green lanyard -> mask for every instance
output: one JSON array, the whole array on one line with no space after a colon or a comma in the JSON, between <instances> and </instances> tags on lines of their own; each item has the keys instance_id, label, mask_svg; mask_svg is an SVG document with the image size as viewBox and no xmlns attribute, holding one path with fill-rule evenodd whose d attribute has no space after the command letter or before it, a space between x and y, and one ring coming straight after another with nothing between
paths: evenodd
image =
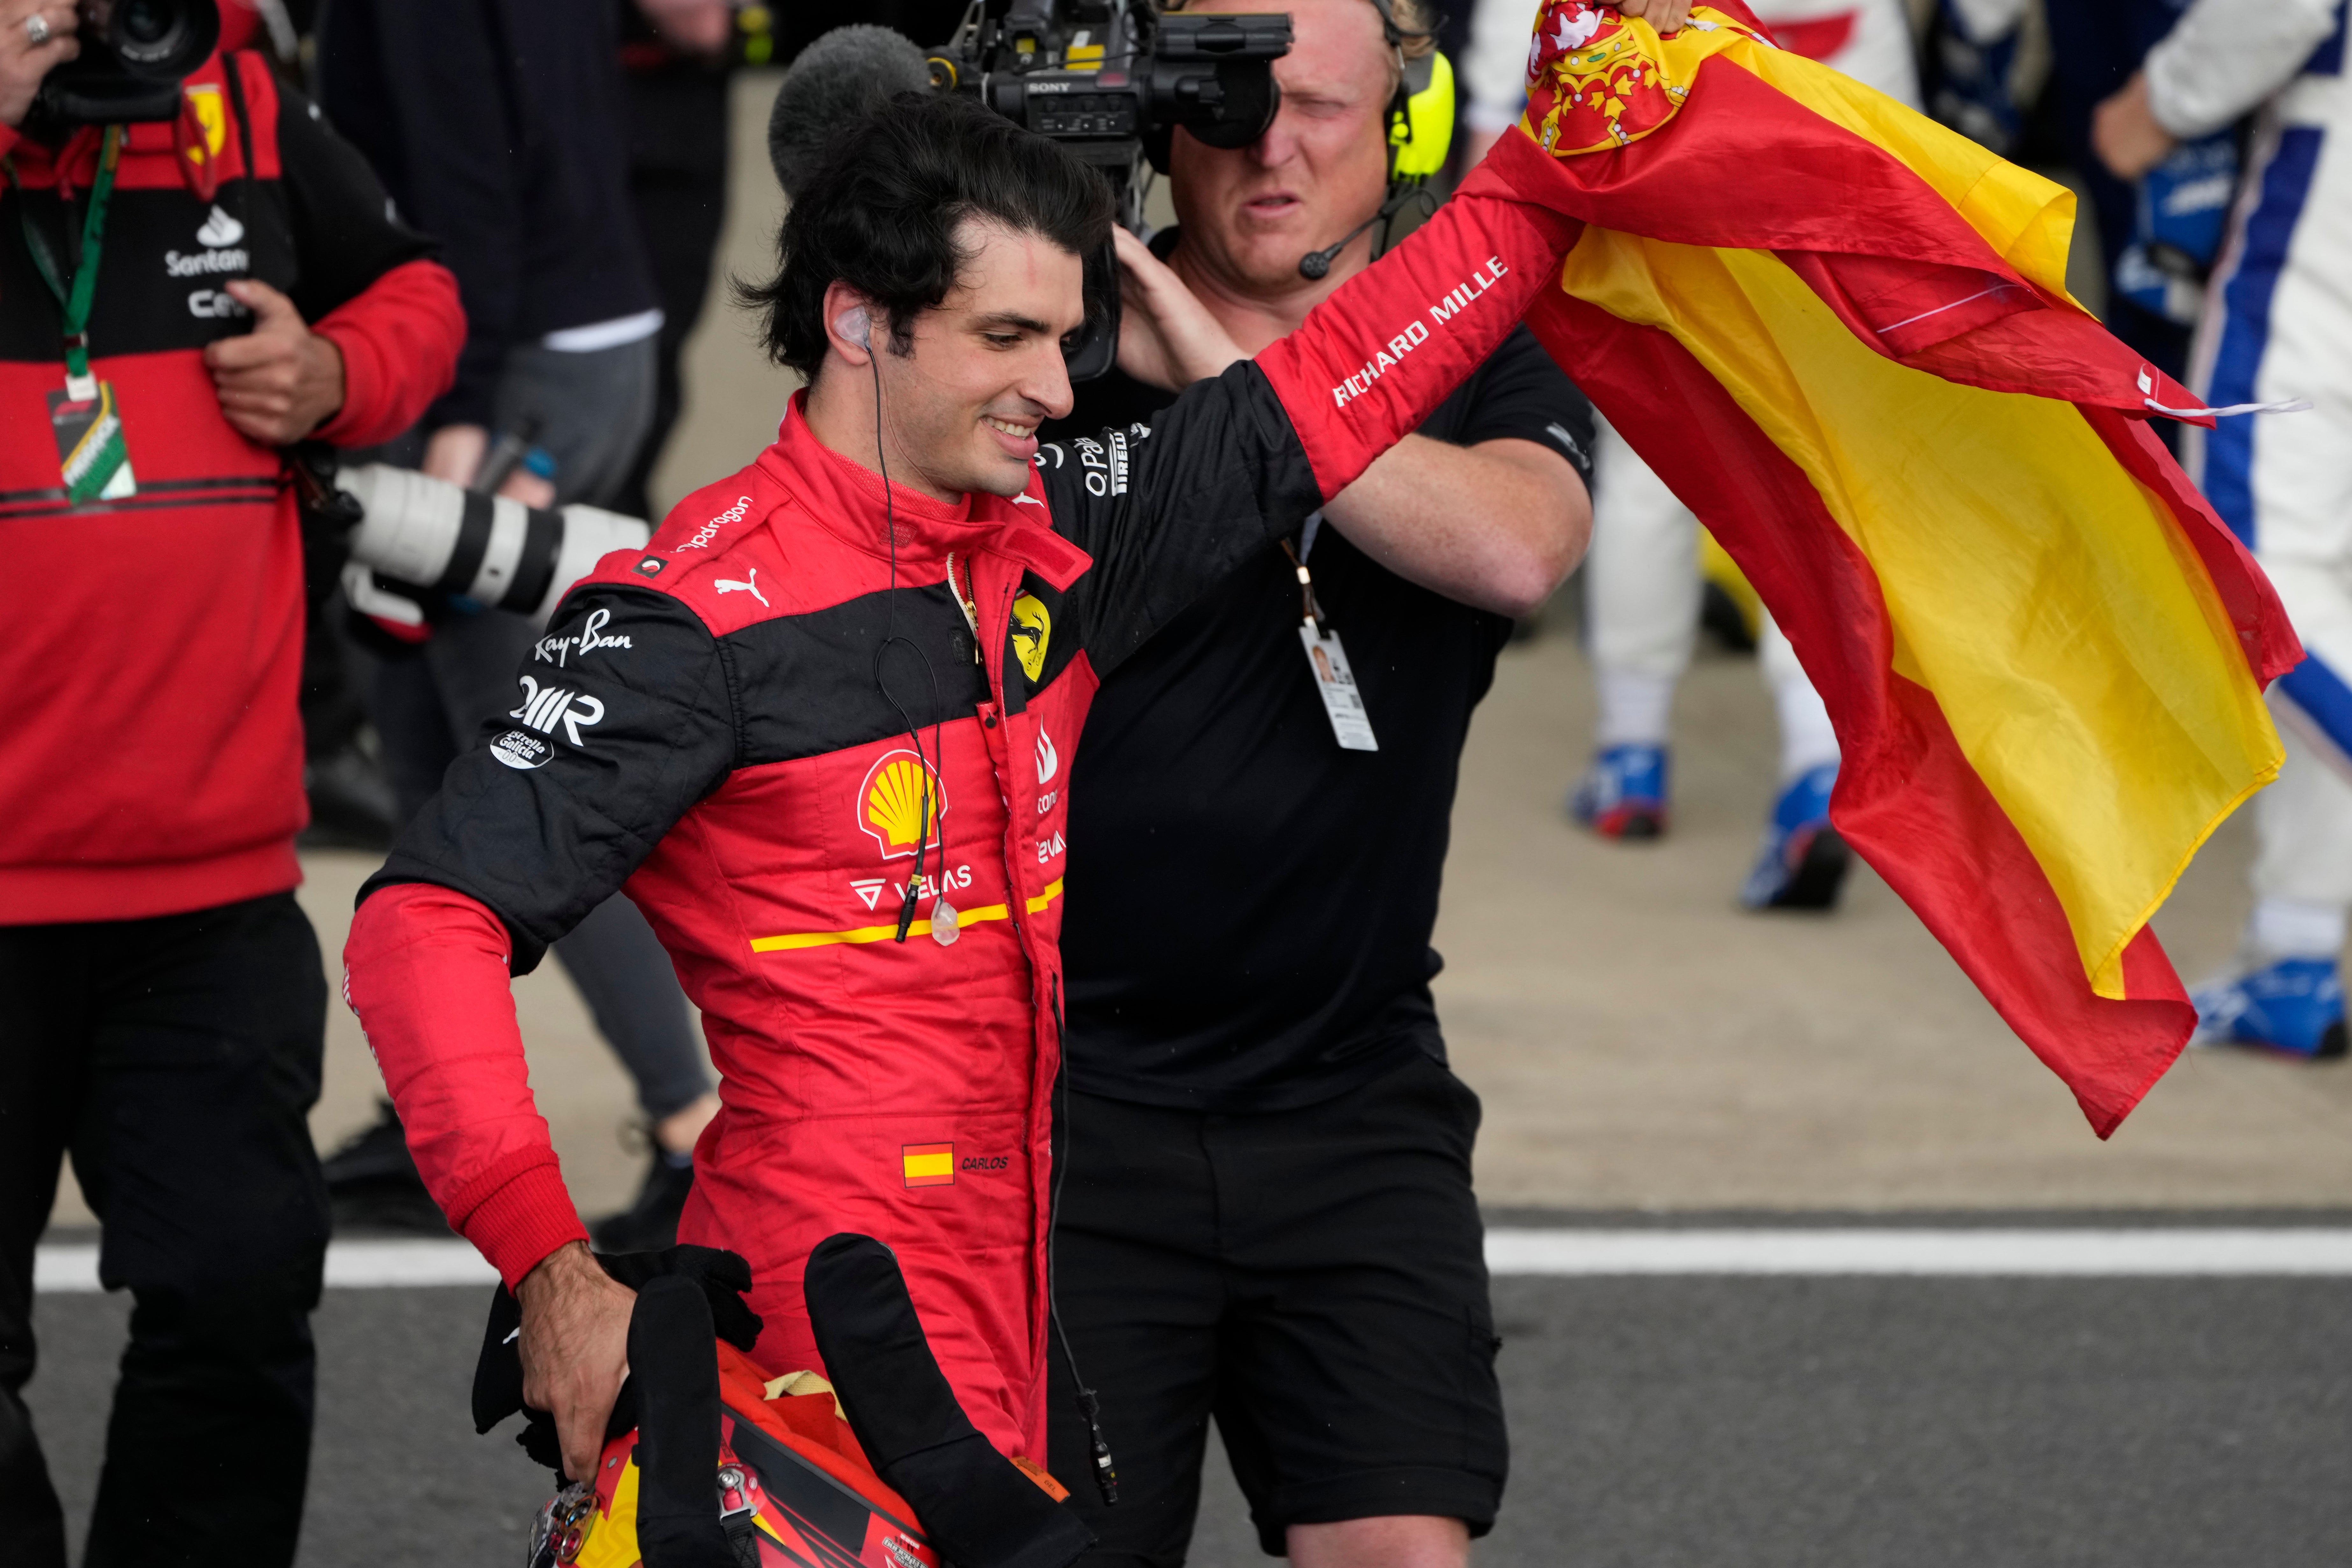
<instances>
[{"instance_id":1,"label":"green lanyard","mask_svg":"<svg viewBox=\"0 0 2352 1568\"><path fill-rule=\"evenodd\" d=\"M88 324L92 307L107 208L114 184L122 138L122 127L110 126L106 129L98 174L89 193L82 234L80 259L68 287L47 237L37 227L21 186L17 186L12 162L7 168L10 185L16 186L26 241L38 273L61 307L68 396L81 402L98 395L89 366Z\"/></svg>"}]
</instances>

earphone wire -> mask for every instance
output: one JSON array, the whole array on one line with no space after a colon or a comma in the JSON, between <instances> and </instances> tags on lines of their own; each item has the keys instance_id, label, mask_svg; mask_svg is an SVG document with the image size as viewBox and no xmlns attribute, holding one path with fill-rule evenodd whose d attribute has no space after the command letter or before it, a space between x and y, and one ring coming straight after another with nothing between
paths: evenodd
<instances>
[{"instance_id":1,"label":"earphone wire","mask_svg":"<svg viewBox=\"0 0 2352 1568\"><path fill-rule=\"evenodd\" d=\"M898 716L913 745L923 781L922 807L915 847L915 864L902 902L894 940L902 944L908 939L926 871L928 849L936 816L933 807L936 771L943 765L941 700L936 671L920 646L911 639L899 639L895 631L896 587L896 535L894 499L887 469L878 357L871 343L870 325L865 342L875 388L877 459L884 491L888 574L886 595L886 634L876 651L873 673L877 690ZM883 671L884 660L891 644L903 641L923 664L932 689L934 721L932 757L925 757L918 725L888 688ZM942 833L941 865L944 873L944 845Z\"/></svg>"}]
</instances>

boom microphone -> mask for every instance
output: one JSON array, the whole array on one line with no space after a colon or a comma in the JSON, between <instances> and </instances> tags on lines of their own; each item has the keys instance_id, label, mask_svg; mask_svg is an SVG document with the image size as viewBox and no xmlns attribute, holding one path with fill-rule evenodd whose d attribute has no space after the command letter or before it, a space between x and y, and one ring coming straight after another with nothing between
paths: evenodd
<instances>
[{"instance_id":1,"label":"boom microphone","mask_svg":"<svg viewBox=\"0 0 2352 1568\"><path fill-rule=\"evenodd\" d=\"M1418 184L1395 185L1373 214L1332 246L1303 255L1298 264L1299 275L1310 280L1320 280L1328 275L1333 263L1349 244L1372 226L1390 219L1422 191Z\"/></svg>"},{"instance_id":2,"label":"boom microphone","mask_svg":"<svg viewBox=\"0 0 2352 1568\"><path fill-rule=\"evenodd\" d=\"M923 51L905 36L881 26L863 24L841 26L825 33L803 50L781 83L769 122L768 145L772 168L788 197L797 198L806 179L814 173L825 144L837 131L864 118L899 91L929 89L932 81Z\"/></svg>"},{"instance_id":3,"label":"boom microphone","mask_svg":"<svg viewBox=\"0 0 2352 1568\"><path fill-rule=\"evenodd\" d=\"M1351 230L1339 241L1326 248L1303 255L1298 264L1298 272L1303 278L1312 280L1319 280L1326 277L1337 258L1353 239L1389 215L1385 203L1382 208Z\"/></svg>"}]
</instances>

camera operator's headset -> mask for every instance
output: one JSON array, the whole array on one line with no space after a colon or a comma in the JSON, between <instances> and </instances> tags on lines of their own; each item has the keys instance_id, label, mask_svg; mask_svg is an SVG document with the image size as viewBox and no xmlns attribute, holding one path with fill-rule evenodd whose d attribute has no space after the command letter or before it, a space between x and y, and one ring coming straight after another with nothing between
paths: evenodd
<instances>
[{"instance_id":1,"label":"camera operator's headset","mask_svg":"<svg viewBox=\"0 0 2352 1568\"><path fill-rule=\"evenodd\" d=\"M1384 39L1395 54L1400 78L1388 111L1389 167L1387 193L1375 213L1330 247L1303 255L1297 267L1302 277L1320 280L1348 244L1375 224L1385 225L1415 199L1427 203L1424 217L1436 206L1424 189L1427 180L1441 170L1448 154L1455 113L1454 75L1449 58L1436 49L1417 58L1405 56L1407 40L1434 37L1434 34L1403 27L1396 19L1391 0L1369 0L1381 16ZM1387 248L1386 227L1373 252L1375 258Z\"/></svg>"}]
</instances>

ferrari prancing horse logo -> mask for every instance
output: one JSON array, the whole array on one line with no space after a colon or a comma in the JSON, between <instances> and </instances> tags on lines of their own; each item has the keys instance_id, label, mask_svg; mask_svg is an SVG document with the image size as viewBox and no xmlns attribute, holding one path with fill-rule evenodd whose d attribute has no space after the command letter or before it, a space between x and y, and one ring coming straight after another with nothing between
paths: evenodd
<instances>
[{"instance_id":1,"label":"ferrari prancing horse logo","mask_svg":"<svg viewBox=\"0 0 2352 1568\"><path fill-rule=\"evenodd\" d=\"M1023 594L1013 603L1012 635L1019 661L1029 680L1034 683L1039 679L1043 669L1051 631L1051 618L1046 607L1034 595Z\"/></svg>"}]
</instances>

